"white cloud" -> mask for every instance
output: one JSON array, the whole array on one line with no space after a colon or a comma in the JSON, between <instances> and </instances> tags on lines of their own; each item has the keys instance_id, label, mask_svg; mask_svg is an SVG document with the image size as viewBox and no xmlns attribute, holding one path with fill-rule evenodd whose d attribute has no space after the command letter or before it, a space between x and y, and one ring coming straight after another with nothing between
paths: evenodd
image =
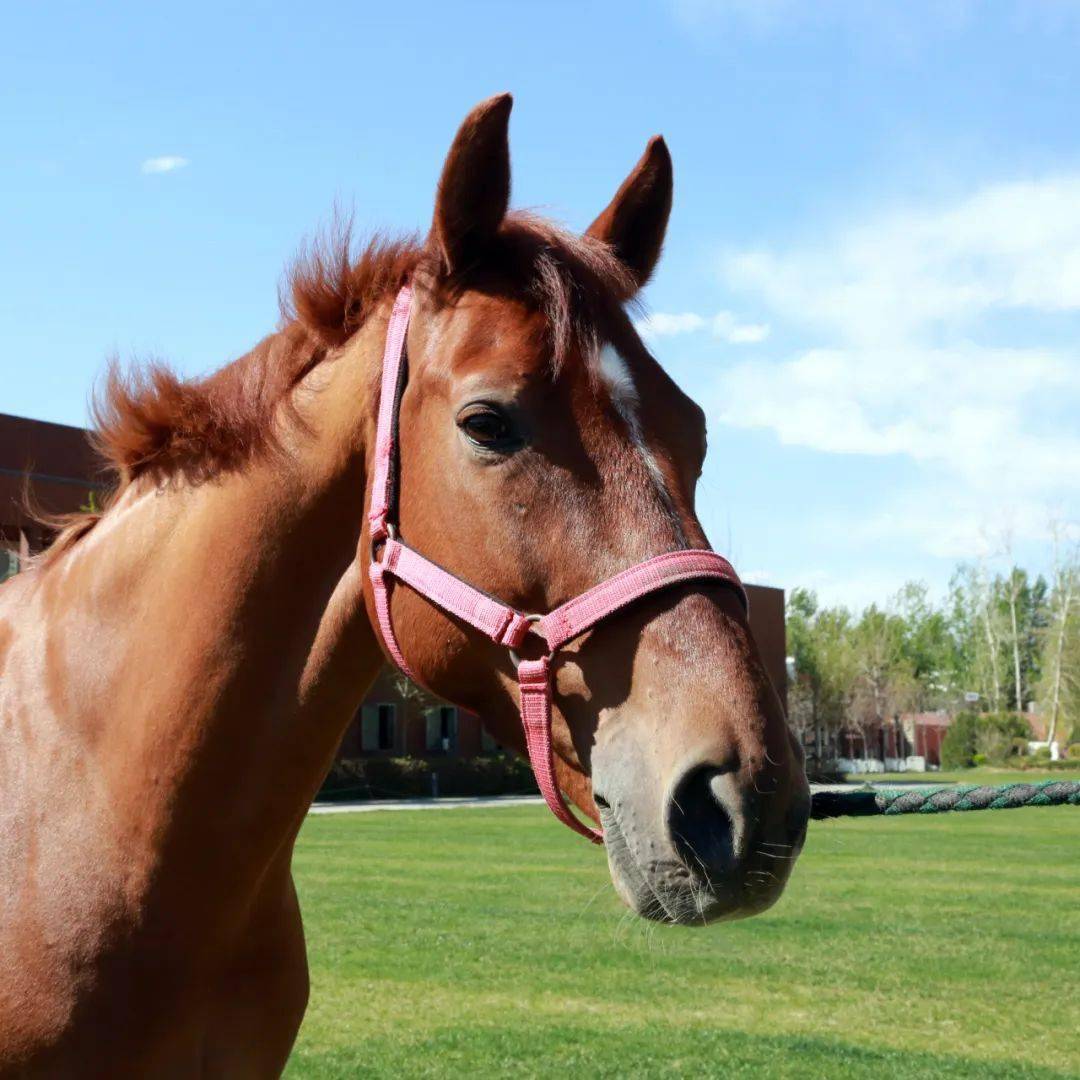
<instances>
[{"instance_id":1,"label":"white cloud","mask_svg":"<svg viewBox=\"0 0 1080 1080\"><path fill-rule=\"evenodd\" d=\"M727 311L721 311L711 319L711 329L714 336L733 344L754 344L762 342L768 337L770 330L769 326L764 324L740 324L732 313Z\"/></svg>"},{"instance_id":2,"label":"white cloud","mask_svg":"<svg viewBox=\"0 0 1080 1080\"><path fill-rule=\"evenodd\" d=\"M854 611L861 611L871 604L882 605L897 593L905 577L888 571L852 565L840 571L822 568L804 567L800 571L797 583L784 583L789 589L794 584L813 590L823 604L845 606Z\"/></svg>"},{"instance_id":3,"label":"white cloud","mask_svg":"<svg viewBox=\"0 0 1080 1080\"><path fill-rule=\"evenodd\" d=\"M770 333L769 325L740 323L734 314L728 311L721 311L709 318L693 312L675 313L655 312L634 324L642 337L654 339L660 337L695 333L708 328L714 336L731 344L752 344L762 342Z\"/></svg>"},{"instance_id":4,"label":"white cloud","mask_svg":"<svg viewBox=\"0 0 1080 1080\"><path fill-rule=\"evenodd\" d=\"M810 340L792 355L740 362L721 371L713 409L730 425L769 429L785 444L838 454L902 455L918 465L922 488L870 514L872 531L912 537L927 553L953 556L972 549L974 535L1006 511L1045 532L1045 505L1061 506L1069 517L1080 511L1080 203L1080 174L989 186L950 206L897 213L844 229L814 245L787 251L761 250L729 254L721 262L726 284L774 312L792 335ZM917 509L932 504L933 515Z\"/></svg>"},{"instance_id":5,"label":"white cloud","mask_svg":"<svg viewBox=\"0 0 1080 1080\"><path fill-rule=\"evenodd\" d=\"M692 312L682 313L672 313L654 312L635 324L638 331L642 336L655 337L676 335L695 332L701 329L706 325L706 320L702 316Z\"/></svg>"},{"instance_id":6,"label":"white cloud","mask_svg":"<svg viewBox=\"0 0 1080 1080\"><path fill-rule=\"evenodd\" d=\"M783 443L833 453L875 455L903 454L918 461L942 464L975 489L1049 490L1080 482L1080 437L1068 428L1040 423L1040 403L1072 400L1080 409L1080 364L1063 355L1035 350L992 349L967 345L953 350L909 347L882 349L813 349L781 362L744 362L728 368L721 377L717 407L724 422L737 426L771 428Z\"/></svg>"},{"instance_id":7,"label":"white cloud","mask_svg":"<svg viewBox=\"0 0 1080 1080\"><path fill-rule=\"evenodd\" d=\"M891 495L882 506L868 516L849 522L846 527L849 538L857 543L873 547L888 544L904 547L914 545L927 554L953 562L980 559L992 560L1001 555L1004 535L1018 546L1032 542L1037 546L1045 540L1055 516L1050 508L1038 499L1019 499L1003 510L988 494L965 491L944 479L939 483L927 483L914 490Z\"/></svg>"},{"instance_id":8,"label":"white cloud","mask_svg":"<svg viewBox=\"0 0 1080 1080\"><path fill-rule=\"evenodd\" d=\"M955 205L936 210L902 212L846 230L819 247L782 253L760 250L737 253L724 259L722 268L730 285L752 292L780 314L807 327L840 335L844 340L863 343L888 342L946 325L961 328L994 311L1059 312L1080 309L1080 175L989 186Z\"/></svg>"},{"instance_id":9,"label":"white cloud","mask_svg":"<svg viewBox=\"0 0 1080 1080\"><path fill-rule=\"evenodd\" d=\"M181 156L167 155L147 159L142 162L140 171L145 175L169 173L185 167L189 164L189 160Z\"/></svg>"}]
</instances>

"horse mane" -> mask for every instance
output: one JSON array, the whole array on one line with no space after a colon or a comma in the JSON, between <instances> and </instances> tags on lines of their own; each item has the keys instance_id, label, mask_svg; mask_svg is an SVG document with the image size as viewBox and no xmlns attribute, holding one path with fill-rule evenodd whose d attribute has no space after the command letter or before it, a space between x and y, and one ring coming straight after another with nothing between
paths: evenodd
<instances>
[{"instance_id":1,"label":"horse mane","mask_svg":"<svg viewBox=\"0 0 1080 1080\"><path fill-rule=\"evenodd\" d=\"M144 475L159 483L179 477L196 483L241 466L255 456L278 449L273 418L281 407L291 409L291 391L315 365L350 339L386 295L414 277L445 301L470 285L513 293L543 311L550 336L554 366L558 368L578 341L591 356L604 318L637 291L631 274L603 241L570 233L546 219L516 211L506 217L483 264L450 278L444 273L434 250L414 238L390 239L377 234L354 256L349 225L335 225L327 236L303 248L289 269L280 295L281 325L249 352L206 377L183 379L166 364L152 361L125 371L113 360L91 402L92 441L114 479L114 489L102 508L49 521L61 530L46 555L60 554L86 534L126 488Z\"/></svg>"}]
</instances>

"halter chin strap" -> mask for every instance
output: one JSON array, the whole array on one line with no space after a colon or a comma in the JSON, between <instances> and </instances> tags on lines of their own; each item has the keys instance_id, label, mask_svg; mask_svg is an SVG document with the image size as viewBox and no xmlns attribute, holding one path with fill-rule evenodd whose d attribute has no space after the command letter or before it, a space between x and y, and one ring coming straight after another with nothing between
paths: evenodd
<instances>
[{"instance_id":1,"label":"halter chin strap","mask_svg":"<svg viewBox=\"0 0 1080 1080\"><path fill-rule=\"evenodd\" d=\"M395 497L398 405L404 382L405 341L411 310L412 288L405 284L395 300L387 332L382 371L369 519L371 554L369 569L379 628L385 647L398 667L414 681L419 681L404 657L394 631L390 608L391 583L395 579L509 650L516 667L520 694L520 708L530 762L545 801L558 819L595 843L603 843L603 833L580 821L567 806L558 787L551 738L552 684L550 666L553 652L636 600L674 585L693 580L720 582L735 588L747 607L746 593L730 562L710 550L687 549L661 554L622 571L544 615L525 614L479 590L424 557L397 538L392 520ZM547 652L537 660L521 659L516 653L530 633L545 642Z\"/></svg>"}]
</instances>

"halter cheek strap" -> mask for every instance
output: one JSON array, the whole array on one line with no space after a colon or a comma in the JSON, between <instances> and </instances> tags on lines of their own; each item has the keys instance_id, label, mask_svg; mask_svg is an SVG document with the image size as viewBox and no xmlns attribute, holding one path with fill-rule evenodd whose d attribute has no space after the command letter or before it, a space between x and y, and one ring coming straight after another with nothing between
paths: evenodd
<instances>
[{"instance_id":1,"label":"halter cheek strap","mask_svg":"<svg viewBox=\"0 0 1080 1080\"><path fill-rule=\"evenodd\" d=\"M392 659L405 674L417 682L395 636L390 607L392 581L402 582L432 603L509 649L517 670L521 714L530 762L545 801L558 819L595 843L603 843L602 833L579 820L568 807L558 787L551 738L552 679L550 658L559 648L638 599L685 581L712 581L734 587L747 607L746 593L730 562L712 551L692 549L664 553L626 569L542 616L525 614L477 589L398 540L391 517L394 503L398 405L403 386L405 342L411 308L412 288L406 284L397 295L389 323L383 360L369 520L371 555L369 568L379 632ZM521 659L516 653L530 633L544 641L547 652L537 660Z\"/></svg>"}]
</instances>

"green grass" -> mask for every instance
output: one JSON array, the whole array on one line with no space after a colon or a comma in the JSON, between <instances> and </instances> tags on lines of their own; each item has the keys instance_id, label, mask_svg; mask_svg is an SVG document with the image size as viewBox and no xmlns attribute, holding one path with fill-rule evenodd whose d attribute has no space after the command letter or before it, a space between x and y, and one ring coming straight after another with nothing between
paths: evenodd
<instances>
[{"instance_id":1,"label":"green grass","mask_svg":"<svg viewBox=\"0 0 1080 1080\"><path fill-rule=\"evenodd\" d=\"M1035 783L1046 779L1069 780L1080 780L1080 761L1076 761L1074 768L1071 762L1068 767L1050 770L1037 768L1015 769L987 767L948 770L920 773L910 772L870 774L849 774L844 777L846 782L857 784L883 782L895 782L941 784L957 783L980 785L998 785L1012 783Z\"/></svg>"},{"instance_id":2,"label":"green grass","mask_svg":"<svg viewBox=\"0 0 1080 1080\"><path fill-rule=\"evenodd\" d=\"M758 919L700 930L646 925L624 914L610 887L602 852L572 836L542 807L310 816L297 849L296 868L311 958L312 999L288 1073L292 1077L694 1076L813 1078L1060 1078L1077 1076L1080 1065L1080 902L1080 810L1068 807L896 819L859 819L813 823L807 849L780 904Z\"/></svg>"}]
</instances>

